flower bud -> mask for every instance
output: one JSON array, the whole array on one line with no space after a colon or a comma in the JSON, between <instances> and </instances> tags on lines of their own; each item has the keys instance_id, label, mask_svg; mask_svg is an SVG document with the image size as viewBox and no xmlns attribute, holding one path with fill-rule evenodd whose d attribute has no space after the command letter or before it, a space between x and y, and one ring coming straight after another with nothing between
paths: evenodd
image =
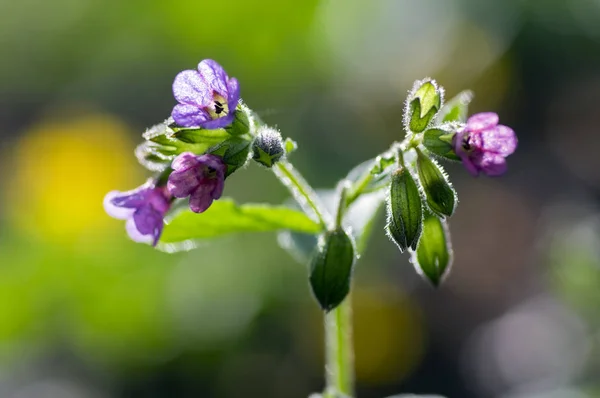
<instances>
[{"instance_id":1,"label":"flower bud","mask_svg":"<svg viewBox=\"0 0 600 398\"><path fill-rule=\"evenodd\" d=\"M259 128L257 136L252 146L253 154L253 160L269 168L271 167L284 156L286 152L281 135L277 130L265 126L260 128Z\"/></svg>"},{"instance_id":2,"label":"flower bud","mask_svg":"<svg viewBox=\"0 0 600 398\"><path fill-rule=\"evenodd\" d=\"M421 233L423 212L422 210L421 197L416 183L407 169L403 166L392 174L387 206L387 224L386 228L388 236L394 241L402 252L408 248L416 249Z\"/></svg>"},{"instance_id":3,"label":"flower bud","mask_svg":"<svg viewBox=\"0 0 600 398\"><path fill-rule=\"evenodd\" d=\"M455 210L456 200L456 193L439 165L434 161L417 149L417 166L419 178L425 194L428 207L435 213L441 216L451 216Z\"/></svg>"},{"instance_id":4,"label":"flower bud","mask_svg":"<svg viewBox=\"0 0 600 398\"><path fill-rule=\"evenodd\" d=\"M460 125L449 124L435 128L427 129L423 135L423 145L432 153L437 156L452 160L460 161L460 159L455 152L453 141L454 136Z\"/></svg>"},{"instance_id":5,"label":"flower bud","mask_svg":"<svg viewBox=\"0 0 600 398\"><path fill-rule=\"evenodd\" d=\"M425 130L442 106L444 92L442 88L438 86L435 80L425 79L421 81L416 81L410 94L407 101L407 107L405 110L405 122L409 130L415 133L419 133Z\"/></svg>"},{"instance_id":6,"label":"flower bud","mask_svg":"<svg viewBox=\"0 0 600 398\"><path fill-rule=\"evenodd\" d=\"M338 306L348 294L355 260L355 250L353 241L341 227L325 233L319 237L319 242L316 251L313 255L311 262L309 281L314 295L323 310L328 312Z\"/></svg>"},{"instance_id":7,"label":"flower bud","mask_svg":"<svg viewBox=\"0 0 600 398\"><path fill-rule=\"evenodd\" d=\"M432 214L427 214L424 219L423 224L423 232L418 247L411 257L411 261L419 274L430 281L434 286L438 286L443 280L450 270L453 257L449 231L445 220L439 218Z\"/></svg>"}]
</instances>

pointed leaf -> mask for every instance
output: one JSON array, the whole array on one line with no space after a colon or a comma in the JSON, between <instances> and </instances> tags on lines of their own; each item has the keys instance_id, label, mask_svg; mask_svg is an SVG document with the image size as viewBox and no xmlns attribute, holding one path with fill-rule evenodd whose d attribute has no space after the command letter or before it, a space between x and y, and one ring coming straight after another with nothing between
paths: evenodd
<instances>
[{"instance_id":1,"label":"pointed leaf","mask_svg":"<svg viewBox=\"0 0 600 398\"><path fill-rule=\"evenodd\" d=\"M194 213L185 207L179 210L175 210L167 219L160 242L162 248L168 251L176 251L184 247L189 248L193 247L193 240L209 239L229 234L243 232L264 232L285 229L304 233L315 234L321 232L321 227L302 212L285 206L276 206L264 204L248 204L238 205L230 199L225 198L215 201L206 212L199 214ZM185 242L185 245L173 246L168 244Z\"/></svg>"}]
</instances>

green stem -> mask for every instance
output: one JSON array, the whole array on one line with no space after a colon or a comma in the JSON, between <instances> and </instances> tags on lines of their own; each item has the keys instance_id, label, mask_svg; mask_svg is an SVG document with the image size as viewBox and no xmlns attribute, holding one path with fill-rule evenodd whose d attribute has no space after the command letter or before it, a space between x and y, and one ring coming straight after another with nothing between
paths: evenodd
<instances>
[{"instance_id":1,"label":"green stem","mask_svg":"<svg viewBox=\"0 0 600 398\"><path fill-rule=\"evenodd\" d=\"M351 298L350 293L339 306L325 316L326 367L326 376L327 386L325 390L325 396L329 398L336 398L348 396L352 397L354 393L354 364L352 336L352 319Z\"/></svg>"},{"instance_id":2,"label":"green stem","mask_svg":"<svg viewBox=\"0 0 600 398\"><path fill-rule=\"evenodd\" d=\"M330 215L326 211L315 192L298 171L294 168L292 164L283 159L274 165L273 170L278 179L286 186L303 211L309 214L314 214L321 225L326 229L329 224Z\"/></svg>"},{"instance_id":3,"label":"green stem","mask_svg":"<svg viewBox=\"0 0 600 398\"><path fill-rule=\"evenodd\" d=\"M350 293L337 308L325 315L326 373L326 387L324 396L328 398L352 397L354 392L354 359L352 337L352 314ZM286 161L280 161L272 168L278 178L290 191L297 202L305 212L315 214L321 224L326 228L332 225L329 221L330 215L324 209L318 197L314 191L292 164ZM340 199L336 213L335 227L341 226L343 215L348 203L348 186L341 186ZM363 186L352 200L358 197L368 182Z\"/></svg>"},{"instance_id":4,"label":"green stem","mask_svg":"<svg viewBox=\"0 0 600 398\"><path fill-rule=\"evenodd\" d=\"M349 187L349 192L347 193L345 202L345 206L348 207L364 192L368 185L373 179L373 174L369 171L362 176L350 189Z\"/></svg>"}]
</instances>

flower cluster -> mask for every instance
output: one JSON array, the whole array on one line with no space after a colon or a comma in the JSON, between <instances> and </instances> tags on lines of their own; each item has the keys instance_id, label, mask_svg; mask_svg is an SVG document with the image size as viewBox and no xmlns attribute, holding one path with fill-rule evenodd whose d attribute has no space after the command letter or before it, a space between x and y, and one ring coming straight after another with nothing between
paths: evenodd
<instances>
[{"instance_id":1,"label":"flower cluster","mask_svg":"<svg viewBox=\"0 0 600 398\"><path fill-rule=\"evenodd\" d=\"M105 212L114 218L126 220L126 229L131 239L138 242L157 244L163 230L164 218L175 198L189 198L189 208L196 213L202 213L210 207L213 201L220 198L222 194L227 166L220 156L209 154L196 155L189 152L184 152L175 157L167 170L170 171L166 184L158 178L128 192L112 191L105 196L104 203ZM240 90L237 79L228 77L222 66L212 60L202 60L196 70L186 70L177 75L173 84L174 97L180 103L172 110L172 117L179 127L213 129L226 127L233 122L239 99Z\"/></svg>"},{"instance_id":2,"label":"flower cluster","mask_svg":"<svg viewBox=\"0 0 600 398\"><path fill-rule=\"evenodd\" d=\"M160 175L130 192L113 191L106 195L104 203L107 214L126 221L127 232L133 240L157 245L162 232L165 217L176 199L188 198L191 212L204 213L223 193L225 178L244 165L249 158L269 168L286 157L294 145L284 141L278 131L254 120L252 111L240 103L240 87L236 78L230 78L221 65L213 60L207 59L201 61L195 70L184 70L175 77L172 88L176 103L168 121L151 129L152 133L143 135L148 140L137 149L139 160ZM428 78L416 82L408 97L404 116L406 135L405 142L392 144L392 148L416 152L413 163L405 165L402 161L397 162L399 169L390 183L395 193L394 208L390 214L399 221L389 231L402 249L416 248L421 230L422 215L408 219L402 210L408 199L421 201L421 194L405 198L406 187L418 187L424 196L422 207L442 220L453 214L457 201L455 192L442 167L430 155L462 161L468 171L476 177L480 172L493 177L506 172L506 157L516 151L517 137L511 128L499 124L498 115L490 112L473 115L465 121L469 95L459 96L444 106L444 89L433 80ZM410 183L413 176L418 177L418 183Z\"/></svg>"}]
</instances>

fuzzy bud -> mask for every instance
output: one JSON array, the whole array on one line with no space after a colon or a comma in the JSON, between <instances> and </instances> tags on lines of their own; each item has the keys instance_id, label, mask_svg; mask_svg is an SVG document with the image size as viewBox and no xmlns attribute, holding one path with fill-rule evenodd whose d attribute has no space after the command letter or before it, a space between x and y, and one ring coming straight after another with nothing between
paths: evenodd
<instances>
[{"instance_id":1,"label":"fuzzy bud","mask_svg":"<svg viewBox=\"0 0 600 398\"><path fill-rule=\"evenodd\" d=\"M450 271L453 255L449 232L446 221L432 214L429 214L424 218L422 235L416 251L412 253L411 261L419 274L431 282L434 286L438 286Z\"/></svg>"},{"instance_id":2,"label":"fuzzy bud","mask_svg":"<svg viewBox=\"0 0 600 398\"><path fill-rule=\"evenodd\" d=\"M440 166L426 155L417 149L417 168L420 181L423 188L428 206L433 212L441 216L451 216L454 212L456 204L456 194L454 190Z\"/></svg>"},{"instance_id":3,"label":"fuzzy bud","mask_svg":"<svg viewBox=\"0 0 600 398\"><path fill-rule=\"evenodd\" d=\"M312 258L311 263L309 280L313 292L322 309L328 312L338 306L343 300L349 292L353 269L355 261L355 250L353 241L342 228L338 228L332 231L329 231L320 236L317 249Z\"/></svg>"},{"instance_id":4,"label":"fuzzy bud","mask_svg":"<svg viewBox=\"0 0 600 398\"><path fill-rule=\"evenodd\" d=\"M281 135L278 131L269 127L261 127L258 131L258 133L252 147L253 153L253 160L269 168L271 167L284 156L286 152Z\"/></svg>"},{"instance_id":5,"label":"fuzzy bud","mask_svg":"<svg viewBox=\"0 0 600 398\"><path fill-rule=\"evenodd\" d=\"M387 223L386 228L388 235L397 245L402 252L408 248L416 249L421 233L423 213L420 193L416 183L409 172L405 167L401 167L392 174L387 206Z\"/></svg>"}]
</instances>

